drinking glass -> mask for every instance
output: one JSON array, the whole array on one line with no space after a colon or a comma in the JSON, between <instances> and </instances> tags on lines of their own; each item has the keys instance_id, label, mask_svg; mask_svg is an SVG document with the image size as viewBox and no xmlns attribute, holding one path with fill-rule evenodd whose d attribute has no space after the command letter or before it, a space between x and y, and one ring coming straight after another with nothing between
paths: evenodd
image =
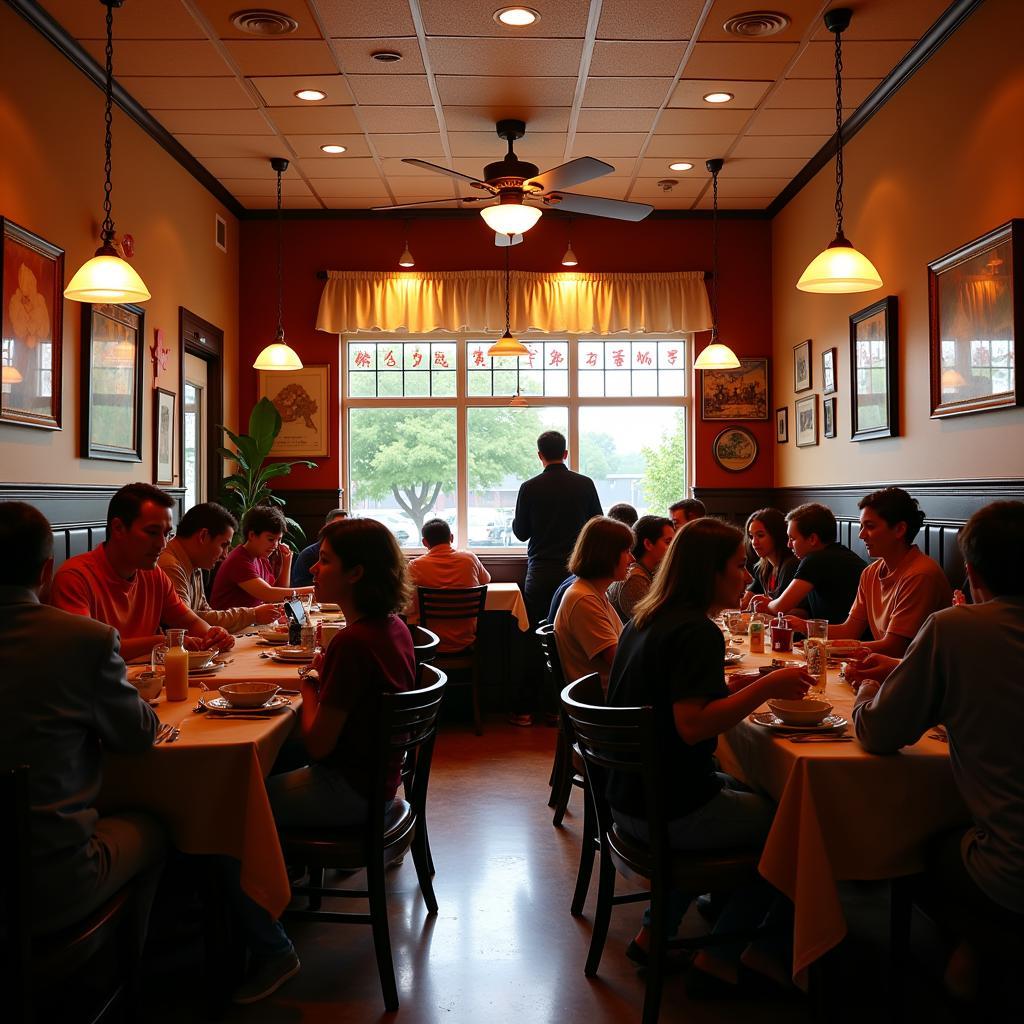
<instances>
[{"instance_id":1,"label":"drinking glass","mask_svg":"<svg viewBox=\"0 0 1024 1024\"><path fill-rule=\"evenodd\" d=\"M163 674L165 660L168 650L168 645L165 643L156 645L152 650L151 655L151 671L156 674Z\"/></svg>"},{"instance_id":2,"label":"drinking glass","mask_svg":"<svg viewBox=\"0 0 1024 1024\"><path fill-rule=\"evenodd\" d=\"M827 639L828 635L828 620L824 619L806 619L807 627L806 636L809 638L816 638Z\"/></svg>"},{"instance_id":3,"label":"drinking glass","mask_svg":"<svg viewBox=\"0 0 1024 1024\"><path fill-rule=\"evenodd\" d=\"M804 648L807 673L816 679L816 684L808 689L808 696L817 697L824 697L826 689L827 678L828 646L827 640L820 637L814 637L808 636L804 642Z\"/></svg>"}]
</instances>

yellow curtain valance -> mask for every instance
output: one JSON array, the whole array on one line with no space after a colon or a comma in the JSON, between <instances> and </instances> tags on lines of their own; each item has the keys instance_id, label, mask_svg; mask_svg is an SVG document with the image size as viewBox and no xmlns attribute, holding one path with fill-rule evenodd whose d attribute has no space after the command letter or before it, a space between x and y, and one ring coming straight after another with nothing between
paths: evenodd
<instances>
[{"instance_id":1,"label":"yellow curtain valance","mask_svg":"<svg viewBox=\"0 0 1024 1024\"><path fill-rule=\"evenodd\" d=\"M560 273L512 272L510 285L511 327L516 334L530 330L547 333L596 334L635 333L660 334L702 331L711 328L711 314L702 271L661 273ZM505 276L503 271L415 272L328 271L319 307L316 329L335 334L351 334L362 331L426 333L480 331L501 333L505 327Z\"/></svg>"}]
</instances>

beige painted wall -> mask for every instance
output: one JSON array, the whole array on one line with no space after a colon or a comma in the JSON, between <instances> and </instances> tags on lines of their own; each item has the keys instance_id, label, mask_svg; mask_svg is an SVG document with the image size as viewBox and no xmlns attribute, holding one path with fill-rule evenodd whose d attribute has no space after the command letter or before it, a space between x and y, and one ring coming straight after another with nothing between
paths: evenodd
<instances>
[{"instance_id":1,"label":"beige painted wall","mask_svg":"<svg viewBox=\"0 0 1024 1024\"><path fill-rule=\"evenodd\" d=\"M103 195L103 94L7 5L0 7L0 214L65 249L65 283L97 247ZM238 221L133 122L114 107L113 212L117 231L134 235L137 250L133 262L154 297L145 305L146 349L152 342L154 328L163 328L165 345L171 349L168 369L159 377L162 388L178 391L178 307L184 306L225 331L225 367L236 366L238 335ZM63 341L63 430L56 432L0 424L0 482L102 484L152 479L152 367L147 350L144 371L144 460L142 464L80 459L80 305L65 301ZM226 422L236 422L237 375L229 370L225 379ZM228 221L228 254L214 246L214 212ZM97 4L98 26L103 12Z\"/></svg>"},{"instance_id":2,"label":"beige painted wall","mask_svg":"<svg viewBox=\"0 0 1024 1024\"><path fill-rule=\"evenodd\" d=\"M834 235L834 162L830 163L773 221L774 404L790 406L790 442L776 447L775 479L777 486L865 482L1024 477L1024 408L935 420L929 418L927 263L1015 217L1024 217L1024 68L1019 43L1024 33L1024 4L1017 0L987 0L852 141L846 151L845 217L847 238L873 261L884 282L881 290L846 296L809 295L794 288L801 271ZM849 315L890 293L899 297L901 437L863 442L850 442ZM811 448L795 448L792 346L811 337L814 391L821 393L821 351L838 347L838 436ZM1018 356L1024 354L1024 339L1018 339Z\"/></svg>"}]
</instances>

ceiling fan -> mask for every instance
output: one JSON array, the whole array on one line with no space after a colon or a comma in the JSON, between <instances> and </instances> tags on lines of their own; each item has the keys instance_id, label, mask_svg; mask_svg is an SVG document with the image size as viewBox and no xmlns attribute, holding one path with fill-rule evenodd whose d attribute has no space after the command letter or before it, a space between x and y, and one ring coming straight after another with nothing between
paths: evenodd
<instances>
[{"instance_id":1,"label":"ceiling fan","mask_svg":"<svg viewBox=\"0 0 1024 1024\"><path fill-rule=\"evenodd\" d=\"M420 159L406 158L403 162L464 181L487 194L483 196L459 197L460 203L489 203L480 210L483 218L496 233L495 244L501 246L519 244L523 235L541 217L542 209L533 203L575 214L590 215L635 222L643 219L654 210L651 205L577 194L562 190L610 173L615 167L592 157L581 157L540 173L536 165L518 158L513 149L513 143L525 135L527 125L522 120L504 119L496 123L497 136L507 141L508 148L504 159L486 165L481 179ZM453 200L438 200L374 207L375 210L394 210L449 202Z\"/></svg>"}]
</instances>

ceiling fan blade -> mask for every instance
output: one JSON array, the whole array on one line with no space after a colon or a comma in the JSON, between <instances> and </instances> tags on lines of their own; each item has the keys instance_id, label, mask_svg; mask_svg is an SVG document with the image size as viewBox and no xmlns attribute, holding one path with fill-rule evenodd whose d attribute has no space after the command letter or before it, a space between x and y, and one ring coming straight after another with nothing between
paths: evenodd
<instances>
[{"instance_id":1,"label":"ceiling fan blade","mask_svg":"<svg viewBox=\"0 0 1024 1024\"><path fill-rule=\"evenodd\" d=\"M523 234L516 234L511 237L498 231L495 235L495 246L500 247L507 247L520 244L523 240Z\"/></svg>"},{"instance_id":2,"label":"ceiling fan blade","mask_svg":"<svg viewBox=\"0 0 1024 1024\"><path fill-rule=\"evenodd\" d=\"M545 196L545 203L557 209L572 213L636 222L644 220L655 208L651 205L576 194L558 192Z\"/></svg>"},{"instance_id":3,"label":"ceiling fan blade","mask_svg":"<svg viewBox=\"0 0 1024 1024\"><path fill-rule=\"evenodd\" d=\"M539 188L542 193L568 188L613 172L614 166L590 157L581 157L550 169L523 184L527 187Z\"/></svg>"},{"instance_id":4,"label":"ceiling fan blade","mask_svg":"<svg viewBox=\"0 0 1024 1024\"><path fill-rule=\"evenodd\" d=\"M464 203L481 202L489 200L491 197L462 197L445 199L427 200L422 201L371 207L371 211L386 211L417 207L422 206L456 202Z\"/></svg>"},{"instance_id":5,"label":"ceiling fan blade","mask_svg":"<svg viewBox=\"0 0 1024 1024\"><path fill-rule=\"evenodd\" d=\"M402 162L417 166L431 171L470 182L476 187L484 189L490 192L494 191L490 186L473 177L445 167L416 158L403 158Z\"/></svg>"}]
</instances>

